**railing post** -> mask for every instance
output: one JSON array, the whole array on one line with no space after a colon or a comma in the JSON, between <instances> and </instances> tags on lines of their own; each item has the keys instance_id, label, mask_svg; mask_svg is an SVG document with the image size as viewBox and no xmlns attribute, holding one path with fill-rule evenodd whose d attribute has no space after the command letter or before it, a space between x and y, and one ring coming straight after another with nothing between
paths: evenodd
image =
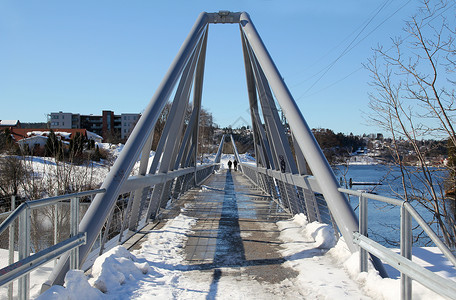
<instances>
[{"instance_id":1,"label":"railing post","mask_svg":"<svg viewBox=\"0 0 456 300\"><path fill-rule=\"evenodd\" d=\"M410 260L412 259L412 221L411 216L404 205L402 205L401 210L400 245L400 251L402 256ZM408 300L412 298L412 283L411 278L401 272L401 299L406 299Z\"/></svg>"},{"instance_id":2,"label":"railing post","mask_svg":"<svg viewBox=\"0 0 456 300\"><path fill-rule=\"evenodd\" d=\"M19 221L19 260L24 259L30 255L30 208L27 206L24 211L20 214ZM28 274L20 278L19 277L18 290L18 299L23 300L29 299L30 274Z\"/></svg>"},{"instance_id":3,"label":"railing post","mask_svg":"<svg viewBox=\"0 0 456 300\"><path fill-rule=\"evenodd\" d=\"M79 198L75 197L70 200L70 237L74 237L78 234L79 216ZM70 255L70 269L79 269L79 247L76 248L71 250Z\"/></svg>"},{"instance_id":4,"label":"railing post","mask_svg":"<svg viewBox=\"0 0 456 300\"><path fill-rule=\"evenodd\" d=\"M57 244L58 242L58 231L57 227L58 221L58 201L54 206L54 244Z\"/></svg>"},{"instance_id":5,"label":"railing post","mask_svg":"<svg viewBox=\"0 0 456 300\"><path fill-rule=\"evenodd\" d=\"M359 196L359 233L367 237L368 235L368 215L367 202L367 198L363 196L363 192ZM360 247L360 272L368 272L368 252L364 249Z\"/></svg>"},{"instance_id":6,"label":"railing post","mask_svg":"<svg viewBox=\"0 0 456 300\"><path fill-rule=\"evenodd\" d=\"M9 230L9 255L8 262L11 266L14 262L14 245L15 227L14 222L10 225ZM11 282L8 286L8 299L12 300L13 298L13 282ZM15 196L11 196L11 211L12 213L15 209Z\"/></svg>"},{"instance_id":7,"label":"railing post","mask_svg":"<svg viewBox=\"0 0 456 300\"><path fill-rule=\"evenodd\" d=\"M57 227L58 221L58 201L54 206L54 221L53 219L54 225L53 242L54 245L58 243L58 231ZM57 257L54 261L54 265L56 265L58 261L58 259Z\"/></svg>"}]
</instances>

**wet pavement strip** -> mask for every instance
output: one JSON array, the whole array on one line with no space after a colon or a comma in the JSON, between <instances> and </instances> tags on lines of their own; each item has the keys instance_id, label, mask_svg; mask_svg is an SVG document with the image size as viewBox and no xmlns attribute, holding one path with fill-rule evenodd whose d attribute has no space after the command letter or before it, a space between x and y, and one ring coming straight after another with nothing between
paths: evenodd
<instances>
[{"instance_id":1,"label":"wet pavement strip","mask_svg":"<svg viewBox=\"0 0 456 300\"><path fill-rule=\"evenodd\" d=\"M279 251L281 243L279 239L279 231L275 222L283 219L287 219L291 216L286 213L269 197L260 190L255 188L250 181L239 172L222 171L221 173L213 175L205 182L198 196L187 202L192 204L186 209L185 214L197 219L197 223L192 229L184 248L187 261L190 269L204 273L197 276L193 274L184 274L183 280L188 277L194 280L198 277L203 281L211 280L211 290L208 295L217 293L212 289L220 282L229 277L229 280L239 281L255 281L263 287L270 286L273 293L278 292L271 286L293 278L297 276L298 272L282 265L285 261Z\"/></svg>"},{"instance_id":2,"label":"wet pavement strip","mask_svg":"<svg viewBox=\"0 0 456 300\"><path fill-rule=\"evenodd\" d=\"M292 279L299 275L296 271L283 265L285 260L280 253L281 243L276 221L287 219L291 216L283 211L271 198L258 189L245 177L239 172L230 172L225 170L211 176L203 184L200 189L192 189L182 196L174 207L164 212L161 217L164 221L172 218L181 212L179 207L185 206L184 214L197 219L197 223L191 229L183 249L186 260L186 267L180 279L184 286L193 285L195 290L207 295L207 298L219 298L221 294L231 289L233 294L249 298L256 294L276 296L283 298L292 298L301 295L297 288L293 287Z\"/></svg>"}]
</instances>

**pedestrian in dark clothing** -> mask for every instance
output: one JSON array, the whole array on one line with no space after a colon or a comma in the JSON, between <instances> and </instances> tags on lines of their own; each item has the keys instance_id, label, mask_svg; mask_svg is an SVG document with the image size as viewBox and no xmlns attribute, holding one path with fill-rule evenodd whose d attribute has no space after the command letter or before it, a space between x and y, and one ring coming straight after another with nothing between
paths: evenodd
<instances>
[{"instance_id":1,"label":"pedestrian in dark clothing","mask_svg":"<svg viewBox=\"0 0 456 300\"><path fill-rule=\"evenodd\" d=\"M230 159L227 164L228 164L229 170L231 170L232 163Z\"/></svg>"},{"instance_id":2,"label":"pedestrian in dark clothing","mask_svg":"<svg viewBox=\"0 0 456 300\"><path fill-rule=\"evenodd\" d=\"M234 160L233 166L234 164L234 170L237 171L237 167L238 163L237 160Z\"/></svg>"}]
</instances>

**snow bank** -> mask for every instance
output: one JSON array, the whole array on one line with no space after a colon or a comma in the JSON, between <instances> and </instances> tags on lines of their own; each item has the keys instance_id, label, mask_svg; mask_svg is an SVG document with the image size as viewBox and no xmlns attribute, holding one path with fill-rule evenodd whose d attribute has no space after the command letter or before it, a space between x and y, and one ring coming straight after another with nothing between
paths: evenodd
<instances>
[{"instance_id":1,"label":"snow bank","mask_svg":"<svg viewBox=\"0 0 456 300\"><path fill-rule=\"evenodd\" d=\"M328 255L332 256L336 261L336 263L344 267L344 268L351 278L357 281L367 295L377 299L398 299L400 296L400 279L384 278L381 277L369 261L368 272L364 272L360 273L359 264L359 251L351 254L343 238L341 238L335 247L328 252ZM416 281L412 281L412 299L445 299L422 285ZM424 260L415 258L412 260L419 260L423 261Z\"/></svg>"},{"instance_id":2,"label":"snow bank","mask_svg":"<svg viewBox=\"0 0 456 300\"><path fill-rule=\"evenodd\" d=\"M88 299L107 299L103 293L97 289L92 287L87 280L87 278L82 271L78 270L70 270L65 277L65 282L64 286L57 285L53 286L48 290L37 298L37 300L54 300L66 299L71 300Z\"/></svg>"},{"instance_id":3,"label":"snow bank","mask_svg":"<svg viewBox=\"0 0 456 300\"><path fill-rule=\"evenodd\" d=\"M336 298L340 299L361 298L365 295L377 299L398 299L400 295L400 279L382 278L370 262L367 272L360 272L359 265L359 252L351 253L342 236L337 243L332 228L328 225L315 222L309 223L304 215L300 214L290 220L277 222L281 232L280 237L284 244L283 254L287 260L287 264L299 272L298 281L307 296L328 299ZM445 259L441 256L439 261L434 264L430 263L426 256L433 256L436 260L435 248L427 249L417 248L415 252L421 254L421 258L414 257L413 260L423 266L433 267L444 264ZM445 299L413 280L413 299ZM442 268L438 274L444 277L455 279L456 271L450 266Z\"/></svg>"},{"instance_id":4,"label":"snow bank","mask_svg":"<svg viewBox=\"0 0 456 300\"><path fill-rule=\"evenodd\" d=\"M325 255L327 248L335 245L336 239L332 228L328 225L316 222L308 223L307 219L302 213L289 220L277 222L278 227L281 231L280 235L280 239L284 242L283 246L282 254L286 260L285 266L290 267L298 272L295 283L301 291L305 298L314 299L361 299L365 298L357 283L349 279L347 275L342 268L335 266L330 258Z\"/></svg>"},{"instance_id":5,"label":"snow bank","mask_svg":"<svg viewBox=\"0 0 456 300\"><path fill-rule=\"evenodd\" d=\"M332 247L336 244L336 240L335 235L333 228L329 225L316 222L308 223L306 216L303 214L297 214L289 221L281 221L277 223L278 226L281 231L281 237L283 241L290 242L296 242L298 238L298 240L308 243L312 243L313 247L323 249L328 249Z\"/></svg>"},{"instance_id":6,"label":"snow bank","mask_svg":"<svg viewBox=\"0 0 456 300\"><path fill-rule=\"evenodd\" d=\"M196 220L181 214L174 219L170 221L160 230L155 230L150 233L147 241L142 244L142 248L132 253L122 246L117 246L96 259L92 269L92 275L90 279L79 270L71 270L66 274L64 286L53 286L36 299L42 300L47 299L122 299L131 298L133 293L138 298L172 299L182 272L181 264L183 260L181 253L188 232Z\"/></svg>"},{"instance_id":7,"label":"snow bank","mask_svg":"<svg viewBox=\"0 0 456 300\"><path fill-rule=\"evenodd\" d=\"M137 280L141 278L143 274L149 273L150 268L147 262L139 263L136 257L125 248L121 246L117 246L96 259L92 268L93 286L97 288L104 293L114 290L124 284L126 280Z\"/></svg>"}]
</instances>

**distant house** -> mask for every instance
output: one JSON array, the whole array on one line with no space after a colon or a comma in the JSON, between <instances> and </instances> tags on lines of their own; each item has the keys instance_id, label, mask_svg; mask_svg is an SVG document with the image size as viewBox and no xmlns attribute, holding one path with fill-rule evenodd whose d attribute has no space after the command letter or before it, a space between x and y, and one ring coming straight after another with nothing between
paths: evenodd
<instances>
[{"instance_id":1,"label":"distant house","mask_svg":"<svg viewBox=\"0 0 456 300\"><path fill-rule=\"evenodd\" d=\"M30 129L14 128L10 128L12 137L15 142L22 147L26 145L31 149L35 149L38 147L44 147L45 144L50 133L50 131L41 129ZM102 142L102 137L94 133L90 132L85 129L55 129L54 132L57 138L61 140L62 142L67 143L78 133L90 140L94 140L97 144Z\"/></svg>"},{"instance_id":2,"label":"distant house","mask_svg":"<svg viewBox=\"0 0 456 300\"><path fill-rule=\"evenodd\" d=\"M33 136L31 137L22 139L17 142L21 149L24 149L25 145L26 147L27 145L28 149L35 149L40 148L45 146L48 138L47 136Z\"/></svg>"},{"instance_id":3,"label":"distant house","mask_svg":"<svg viewBox=\"0 0 456 300\"><path fill-rule=\"evenodd\" d=\"M0 128L19 128L21 127L20 122L19 120L0 120Z\"/></svg>"}]
</instances>

